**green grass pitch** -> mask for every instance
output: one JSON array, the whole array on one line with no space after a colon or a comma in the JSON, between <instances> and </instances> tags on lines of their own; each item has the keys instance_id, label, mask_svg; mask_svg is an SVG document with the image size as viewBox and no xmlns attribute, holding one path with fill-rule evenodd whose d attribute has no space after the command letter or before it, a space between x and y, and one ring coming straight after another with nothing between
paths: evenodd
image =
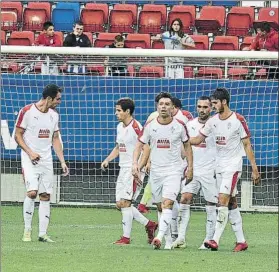
<instances>
[{"instance_id":1,"label":"green grass pitch","mask_svg":"<svg viewBox=\"0 0 279 272\"><path fill-rule=\"evenodd\" d=\"M79 208L70 208L56 207L52 208L51 221L48 234L57 242L55 244L41 243L37 241L38 229L38 217L36 208L33 223L32 243L25 243L21 241L23 230L22 207L18 206L2 206L2 249L1 272L30 272L34 271L47 272L145 272L163 272L167 271L172 272L180 271L195 272L203 271L210 272L273 272L278 271L278 217L274 214L243 214L244 227L249 247L248 251L233 254L234 236L229 223L222 238L219 252L201 251L197 249L203 240L205 232L205 212L192 212L187 240L187 248L170 251L160 250L155 252L147 243L146 234L142 226L134 221L132 233L132 244L125 246L118 246L111 244L122 235L121 214L113 209ZM151 219L156 219L156 212L152 211L148 216Z\"/></svg>"}]
</instances>

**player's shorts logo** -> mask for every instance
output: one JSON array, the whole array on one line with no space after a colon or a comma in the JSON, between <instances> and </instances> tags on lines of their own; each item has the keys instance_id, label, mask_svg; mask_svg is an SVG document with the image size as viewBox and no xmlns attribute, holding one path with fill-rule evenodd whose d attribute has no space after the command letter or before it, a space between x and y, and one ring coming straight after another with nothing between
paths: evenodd
<instances>
[{"instance_id":1,"label":"player's shorts logo","mask_svg":"<svg viewBox=\"0 0 279 272\"><path fill-rule=\"evenodd\" d=\"M170 148L170 140L168 139L158 139L157 142L157 148L161 148L168 149Z\"/></svg>"},{"instance_id":2,"label":"player's shorts logo","mask_svg":"<svg viewBox=\"0 0 279 272\"><path fill-rule=\"evenodd\" d=\"M48 129L40 129L39 131L38 138L49 138L50 134L50 130Z\"/></svg>"}]
</instances>

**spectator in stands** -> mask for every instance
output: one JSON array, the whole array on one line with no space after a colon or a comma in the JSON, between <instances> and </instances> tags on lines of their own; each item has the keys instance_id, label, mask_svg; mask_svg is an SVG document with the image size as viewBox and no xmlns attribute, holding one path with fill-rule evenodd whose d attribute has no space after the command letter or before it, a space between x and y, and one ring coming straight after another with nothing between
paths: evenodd
<instances>
[{"instance_id":1,"label":"spectator in stands","mask_svg":"<svg viewBox=\"0 0 279 272\"><path fill-rule=\"evenodd\" d=\"M180 18L175 18L171 23L169 31L167 31L152 38L152 40L162 40L164 43L166 49L175 50L179 50L195 48L195 44L193 39L188 35L183 33L183 24ZM170 78L184 78L184 57L170 57L166 59L166 76Z\"/></svg>"},{"instance_id":2,"label":"spectator in stands","mask_svg":"<svg viewBox=\"0 0 279 272\"><path fill-rule=\"evenodd\" d=\"M88 37L88 36L83 33L84 27L82 22L78 21L74 24L73 31L73 32L67 35L63 43L63 46L67 47L92 47L92 44Z\"/></svg>"},{"instance_id":3,"label":"spectator in stands","mask_svg":"<svg viewBox=\"0 0 279 272\"><path fill-rule=\"evenodd\" d=\"M35 42L35 45L40 46L47 46L58 47L62 46L62 42L59 36L60 35L55 34L54 31L54 26L52 22L48 21L43 24L43 29L42 33L38 36Z\"/></svg>"},{"instance_id":4,"label":"spectator in stands","mask_svg":"<svg viewBox=\"0 0 279 272\"><path fill-rule=\"evenodd\" d=\"M267 22L263 22L261 26L256 29L257 34L251 45L249 47L245 47L244 46L243 51L274 51L278 52L279 47L278 46L278 32L271 28L270 24ZM278 61L273 62L267 61L262 61L257 63L260 65L264 65L268 67L267 68L268 78L273 79L277 79L279 78L278 67ZM274 67L269 67L272 66Z\"/></svg>"},{"instance_id":5,"label":"spectator in stands","mask_svg":"<svg viewBox=\"0 0 279 272\"><path fill-rule=\"evenodd\" d=\"M108 65L109 63L112 65L109 65L109 75L114 76L127 76L127 64L125 64L125 59L122 58L124 57L110 57L105 60L105 64ZM125 44L125 40L123 36L119 35L118 34L115 38L114 42L112 44L107 47L109 48L126 48Z\"/></svg>"}]
</instances>

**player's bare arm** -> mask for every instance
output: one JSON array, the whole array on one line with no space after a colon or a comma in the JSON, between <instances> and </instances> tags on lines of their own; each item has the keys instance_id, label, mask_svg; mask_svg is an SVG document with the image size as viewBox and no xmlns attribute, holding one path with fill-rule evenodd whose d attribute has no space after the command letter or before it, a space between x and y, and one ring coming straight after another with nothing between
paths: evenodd
<instances>
[{"instance_id":1,"label":"player's bare arm","mask_svg":"<svg viewBox=\"0 0 279 272\"><path fill-rule=\"evenodd\" d=\"M141 171L147 164L149 160L150 152L150 148L148 144L144 144L143 147L142 151L142 155L139 161L138 166L139 170Z\"/></svg>"},{"instance_id":2,"label":"player's bare arm","mask_svg":"<svg viewBox=\"0 0 279 272\"><path fill-rule=\"evenodd\" d=\"M242 141L247 157L250 162L252 169L252 179L254 184L258 184L260 181L260 176L257 165L256 164L254 153L252 148L250 138L244 138L246 139L242 139Z\"/></svg>"},{"instance_id":3,"label":"player's bare arm","mask_svg":"<svg viewBox=\"0 0 279 272\"><path fill-rule=\"evenodd\" d=\"M21 148L27 153L30 159L34 165L36 165L40 159L40 155L32 151L26 144L23 138L23 135L25 131L23 128L17 127L16 126L15 136L15 140L20 147Z\"/></svg>"},{"instance_id":4,"label":"player's bare arm","mask_svg":"<svg viewBox=\"0 0 279 272\"><path fill-rule=\"evenodd\" d=\"M117 143L116 145L109 155L107 157L102 163L101 165L101 169L104 170L108 167L109 162L113 160L119 156L119 146Z\"/></svg>"},{"instance_id":5,"label":"player's bare arm","mask_svg":"<svg viewBox=\"0 0 279 272\"><path fill-rule=\"evenodd\" d=\"M142 142L138 141L136 144L133 155L133 160L132 173L135 178L139 178L140 176L140 172L138 162L142 149L144 144Z\"/></svg>"},{"instance_id":6,"label":"player's bare arm","mask_svg":"<svg viewBox=\"0 0 279 272\"><path fill-rule=\"evenodd\" d=\"M189 141L188 141L184 143L184 147L187 163L187 168L186 179L186 183L189 183L193 178L193 154L191 145Z\"/></svg>"},{"instance_id":7,"label":"player's bare arm","mask_svg":"<svg viewBox=\"0 0 279 272\"><path fill-rule=\"evenodd\" d=\"M198 145L202 143L204 141L206 137L204 135L200 134L199 135L195 137L191 137L190 140L190 144L193 145Z\"/></svg>"},{"instance_id":8,"label":"player's bare arm","mask_svg":"<svg viewBox=\"0 0 279 272\"><path fill-rule=\"evenodd\" d=\"M53 135L53 139L52 142L53 148L61 164L61 167L63 171L63 176L67 176L69 174L69 170L65 162L64 156L63 154L63 150L61 138L59 131L55 131Z\"/></svg>"}]
</instances>

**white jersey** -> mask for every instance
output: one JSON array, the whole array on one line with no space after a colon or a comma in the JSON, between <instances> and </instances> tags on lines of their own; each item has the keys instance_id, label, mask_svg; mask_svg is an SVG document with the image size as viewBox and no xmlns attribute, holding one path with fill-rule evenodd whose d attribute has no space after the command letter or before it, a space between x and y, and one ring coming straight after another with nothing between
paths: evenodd
<instances>
[{"instance_id":1,"label":"white jersey","mask_svg":"<svg viewBox=\"0 0 279 272\"><path fill-rule=\"evenodd\" d=\"M182 121L186 124L188 121L193 119L193 117L191 113L185 110L178 109L178 111L172 116ZM156 118L160 115L159 114L156 110L155 112L151 113L148 118L147 121L148 122L155 118Z\"/></svg>"},{"instance_id":2,"label":"white jersey","mask_svg":"<svg viewBox=\"0 0 279 272\"><path fill-rule=\"evenodd\" d=\"M161 124L158 122L158 118L156 118L147 123L144 128L142 134L139 139L143 144L150 143L151 152L150 156L151 160L151 171L158 172L181 171L181 165L182 161L181 156L181 146L182 142L187 142L189 138L185 124L181 121L175 118L168 124Z\"/></svg>"},{"instance_id":3,"label":"white jersey","mask_svg":"<svg viewBox=\"0 0 279 272\"><path fill-rule=\"evenodd\" d=\"M35 104L30 104L21 109L18 118L16 122L16 127L23 128L25 131L23 135L23 139L27 146L34 152L38 153L41 157L40 162L52 162L52 156L51 149L53 136L54 132L59 131L58 121L59 123L59 117L58 113L54 110L50 109L45 113L41 112L36 106ZM22 155L25 156L27 155L22 149Z\"/></svg>"},{"instance_id":4,"label":"white jersey","mask_svg":"<svg viewBox=\"0 0 279 272\"><path fill-rule=\"evenodd\" d=\"M137 120L133 119L132 120L126 127L122 122L118 124L117 129L117 137L116 141L118 145L119 149L119 166L122 167L132 167L134 149L141 131L142 127L140 123Z\"/></svg>"},{"instance_id":5,"label":"white jersey","mask_svg":"<svg viewBox=\"0 0 279 272\"><path fill-rule=\"evenodd\" d=\"M244 148L241 140L245 138L250 137L250 134L245 118L237 113L233 112L227 119L223 120L219 119L219 114L214 115L213 117L208 120L203 128L201 128L200 133L206 137L212 133L215 139L217 151L216 164L216 173L229 172L242 171L243 156L245 156Z\"/></svg>"},{"instance_id":6,"label":"white jersey","mask_svg":"<svg viewBox=\"0 0 279 272\"><path fill-rule=\"evenodd\" d=\"M211 172L216 170L215 169L216 165L215 166L216 154L216 147L215 140L212 134L211 134L200 144L195 146L195 145L192 146L193 154L193 165L194 175L197 176L201 176L206 175ZM190 137L194 137L198 135L200 130L204 125L203 123L200 123L198 117L187 123L187 129Z\"/></svg>"}]
</instances>

